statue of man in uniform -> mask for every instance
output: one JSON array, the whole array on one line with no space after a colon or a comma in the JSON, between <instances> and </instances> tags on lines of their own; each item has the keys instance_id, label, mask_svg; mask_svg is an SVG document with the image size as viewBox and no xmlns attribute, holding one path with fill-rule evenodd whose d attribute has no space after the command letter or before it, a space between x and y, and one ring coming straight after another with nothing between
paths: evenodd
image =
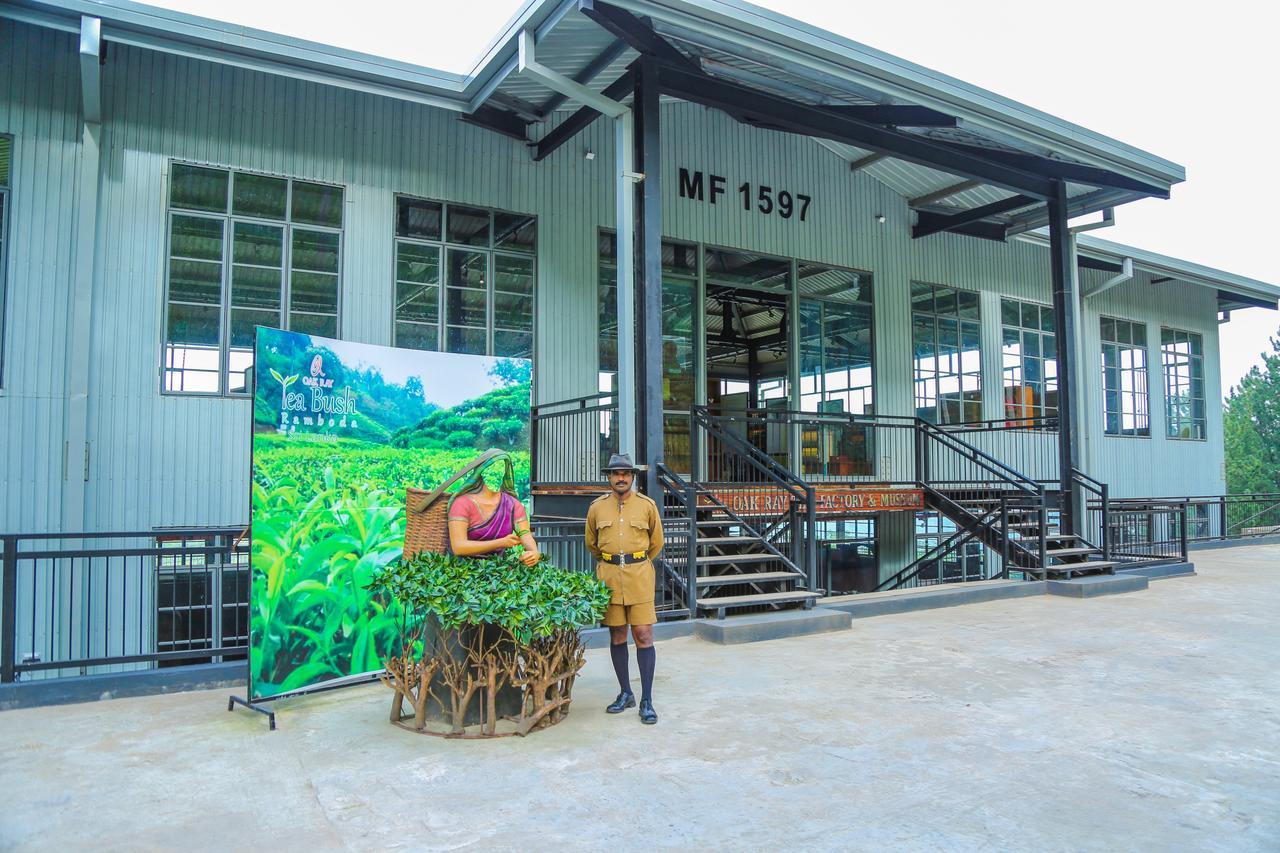
<instances>
[{"instance_id":1,"label":"statue of man in uniform","mask_svg":"<svg viewBox=\"0 0 1280 853\"><path fill-rule=\"evenodd\" d=\"M653 562L663 547L661 512L652 499L633 490L636 473L640 470L627 454L613 454L604 470L611 490L593 502L588 510L585 534L586 546L597 562L597 576L608 585L613 594L603 622L610 629L611 655L621 692L605 711L615 714L635 706L636 702L630 686L627 633L629 624L637 650L636 656L642 684L639 717L645 725L658 722L651 695L655 661L653 626L657 619L654 605L655 573Z\"/></svg>"}]
</instances>

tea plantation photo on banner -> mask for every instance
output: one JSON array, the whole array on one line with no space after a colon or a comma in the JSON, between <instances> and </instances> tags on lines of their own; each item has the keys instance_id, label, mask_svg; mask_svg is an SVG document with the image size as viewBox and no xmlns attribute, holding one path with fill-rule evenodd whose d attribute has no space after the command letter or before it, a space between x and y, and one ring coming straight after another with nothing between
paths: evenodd
<instances>
[{"instance_id":1,"label":"tea plantation photo on banner","mask_svg":"<svg viewBox=\"0 0 1280 853\"><path fill-rule=\"evenodd\" d=\"M254 700L294 691L336 679L381 670L383 657L397 653L397 613L383 608L364 590L376 571L400 557L405 537L405 487L434 490L488 448L507 450L514 462L517 494L527 504L529 495L531 362L526 360L389 348L258 327L255 347L251 490L251 607L249 692Z\"/></svg>"}]
</instances>

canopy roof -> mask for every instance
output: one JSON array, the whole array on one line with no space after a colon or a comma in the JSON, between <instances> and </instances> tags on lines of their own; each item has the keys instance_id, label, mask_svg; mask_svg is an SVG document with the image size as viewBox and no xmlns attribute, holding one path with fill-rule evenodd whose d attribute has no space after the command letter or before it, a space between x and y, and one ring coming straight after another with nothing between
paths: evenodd
<instances>
[{"instance_id":1,"label":"canopy roof","mask_svg":"<svg viewBox=\"0 0 1280 853\"><path fill-rule=\"evenodd\" d=\"M13 0L0 7L1 16L80 33L82 16L99 18L103 39L426 104L458 112L461 118L526 141L539 160L599 116L519 70L518 39L523 31L533 33L539 63L619 101L629 97L628 75L639 59L655 66L663 98L693 101L721 109L743 123L808 136L901 194L917 213L916 237L947 230L1001 240L1046 224L1045 189L1057 180L1064 184L1071 216L1099 211L1143 197L1165 197L1185 176L1182 166L990 92L782 15L734 0L528 0L502 28L466 75L448 72L123 0Z\"/></svg>"}]
</instances>

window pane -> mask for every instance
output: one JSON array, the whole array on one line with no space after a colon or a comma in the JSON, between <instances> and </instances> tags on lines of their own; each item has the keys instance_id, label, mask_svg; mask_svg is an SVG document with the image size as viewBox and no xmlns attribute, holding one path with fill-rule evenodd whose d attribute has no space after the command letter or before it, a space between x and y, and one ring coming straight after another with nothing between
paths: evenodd
<instances>
[{"instance_id":1,"label":"window pane","mask_svg":"<svg viewBox=\"0 0 1280 853\"><path fill-rule=\"evenodd\" d=\"M337 337L337 316L327 315L297 314L290 313L289 330L296 332L331 337Z\"/></svg>"},{"instance_id":2,"label":"window pane","mask_svg":"<svg viewBox=\"0 0 1280 853\"><path fill-rule=\"evenodd\" d=\"M338 252L339 234L332 232L320 232L294 228L292 242L291 267L295 270L306 270L320 272L337 273L339 268Z\"/></svg>"},{"instance_id":3,"label":"window pane","mask_svg":"<svg viewBox=\"0 0 1280 853\"><path fill-rule=\"evenodd\" d=\"M233 261L238 264L248 264L271 267L279 269L283 262L283 228L278 226L238 222L234 224Z\"/></svg>"},{"instance_id":4,"label":"window pane","mask_svg":"<svg viewBox=\"0 0 1280 853\"><path fill-rule=\"evenodd\" d=\"M442 205L436 202L400 197L397 201L396 232L398 236L429 240L439 240L441 236Z\"/></svg>"},{"instance_id":5,"label":"window pane","mask_svg":"<svg viewBox=\"0 0 1280 853\"><path fill-rule=\"evenodd\" d=\"M330 313L336 313L338 297L338 277L334 275L301 271L294 271L291 277L290 306L291 311Z\"/></svg>"},{"instance_id":6,"label":"window pane","mask_svg":"<svg viewBox=\"0 0 1280 853\"><path fill-rule=\"evenodd\" d=\"M440 250L436 247L400 242L397 246L397 265L396 276L399 281L426 284L439 284L439 256Z\"/></svg>"},{"instance_id":7,"label":"window pane","mask_svg":"<svg viewBox=\"0 0 1280 853\"><path fill-rule=\"evenodd\" d=\"M1019 303L1015 301L1007 299L1001 299L1001 321L1004 326L1017 326L1020 322Z\"/></svg>"},{"instance_id":8,"label":"window pane","mask_svg":"<svg viewBox=\"0 0 1280 853\"><path fill-rule=\"evenodd\" d=\"M164 390L169 391L204 393L216 393L220 390L219 385L220 366L219 361L219 350L217 346L186 346L169 342L165 347L164 360Z\"/></svg>"},{"instance_id":9,"label":"window pane","mask_svg":"<svg viewBox=\"0 0 1280 853\"><path fill-rule=\"evenodd\" d=\"M486 323L486 293L481 290L460 289L451 287L446 289L446 322L452 325L462 325L480 327L482 333Z\"/></svg>"},{"instance_id":10,"label":"window pane","mask_svg":"<svg viewBox=\"0 0 1280 853\"><path fill-rule=\"evenodd\" d=\"M292 189L292 217L293 222L339 228L342 222L343 189L336 187L294 181Z\"/></svg>"},{"instance_id":11,"label":"window pane","mask_svg":"<svg viewBox=\"0 0 1280 853\"><path fill-rule=\"evenodd\" d=\"M12 138L5 136L0 136L0 187L8 187L10 179L10 170ZM0 195L0 204L3 204L3 195Z\"/></svg>"},{"instance_id":12,"label":"window pane","mask_svg":"<svg viewBox=\"0 0 1280 853\"><path fill-rule=\"evenodd\" d=\"M399 347L433 351L438 349L438 327L433 324L429 325L409 322L397 322L395 326L395 346Z\"/></svg>"},{"instance_id":13,"label":"window pane","mask_svg":"<svg viewBox=\"0 0 1280 853\"><path fill-rule=\"evenodd\" d=\"M466 245L486 246L490 245L490 216L489 211L452 205L447 210L448 242Z\"/></svg>"},{"instance_id":14,"label":"window pane","mask_svg":"<svg viewBox=\"0 0 1280 853\"><path fill-rule=\"evenodd\" d=\"M228 173L224 171L174 163L171 170L171 207L225 213L227 209L227 195Z\"/></svg>"},{"instance_id":15,"label":"window pane","mask_svg":"<svg viewBox=\"0 0 1280 853\"><path fill-rule=\"evenodd\" d=\"M223 256L223 223L221 219L175 215L172 219L170 254L175 257L221 261Z\"/></svg>"},{"instance_id":16,"label":"window pane","mask_svg":"<svg viewBox=\"0 0 1280 853\"><path fill-rule=\"evenodd\" d=\"M217 305L221 302L221 275L222 265L218 263L173 259L170 263L169 299L173 301L194 302Z\"/></svg>"},{"instance_id":17,"label":"window pane","mask_svg":"<svg viewBox=\"0 0 1280 853\"><path fill-rule=\"evenodd\" d=\"M486 288L486 262L487 254L454 250L448 250L447 255L448 270L447 277L447 284L452 287L463 287L481 289Z\"/></svg>"},{"instance_id":18,"label":"window pane","mask_svg":"<svg viewBox=\"0 0 1280 853\"><path fill-rule=\"evenodd\" d=\"M498 356L528 358L532 358L532 335L528 333L496 330L494 334L494 354Z\"/></svg>"},{"instance_id":19,"label":"window pane","mask_svg":"<svg viewBox=\"0 0 1280 853\"><path fill-rule=\"evenodd\" d=\"M439 287L434 285L422 285L399 282L396 288L396 319L433 324L439 321Z\"/></svg>"},{"instance_id":20,"label":"window pane","mask_svg":"<svg viewBox=\"0 0 1280 853\"><path fill-rule=\"evenodd\" d=\"M486 354L486 334L484 329L477 329L449 327L446 334L447 346L447 351L457 353Z\"/></svg>"},{"instance_id":21,"label":"window pane","mask_svg":"<svg viewBox=\"0 0 1280 853\"><path fill-rule=\"evenodd\" d=\"M278 312L281 302L282 277L280 269L241 266L237 265L232 268L232 284L231 305L237 307L277 309L276 321L267 325L277 325L279 320Z\"/></svg>"},{"instance_id":22,"label":"window pane","mask_svg":"<svg viewBox=\"0 0 1280 853\"><path fill-rule=\"evenodd\" d=\"M532 331L533 317L533 302L532 297L498 293L494 297L494 325L498 328L525 330Z\"/></svg>"},{"instance_id":23,"label":"window pane","mask_svg":"<svg viewBox=\"0 0 1280 853\"><path fill-rule=\"evenodd\" d=\"M268 312L253 310L232 309L230 319L230 346L235 347L252 349L254 342L255 327L260 325L271 327L279 326L279 312Z\"/></svg>"},{"instance_id":24,"label":"window pane","mask_svg":"<svg viewBox=\"0 0 1280 853\"><path fill-rule=\"evenodd\" d=\"M288 183L286 179L241 173L235 173L233 181L233 193L232 212L237 215L283 220L286 216Z\"/></svg>"},{"instance_id":25,"label":"window pane","mask_svg":"<svg viewBox=\"0 0 1280 853\"><path fill-rule=\"evenodd\" d=\"M502 213L495 213L493 225L495 248L532 253L536 250L536 218L520 214Z\"/></svg>"},{"instance_id":26,"label":"window pane","mask_svg":"<svg viewBox=\"0 0 1280 853\"><path fill-rule=\"evenodd\" d=\"M496 290L524 294L532 294L534 285L533 272L533 260L529 258L519 258L494 254L494 286Z\"/></svg>"},{"instance_id":27,"label":"window pane","mask_svg":"<svg viewBox=\"0 0 1280 853\"><path fill-rule=\"evenodd\" d=\"M979 297L976 292L966 291L957 291L957 307L958 315L964 319L977 319L979 315Z\"/></svg>"},{"instance_id":28,"label":"window pane","mask_svg":"<svg viewBox=\"0 0 1280 853\"><path fill-rule=\"evenodd\" d=\"M217 348L220 341L220 329L221 309L217 306L171 304L169 307L167 341L172 344L205 345Z\"/></svg>"}]
</instances>

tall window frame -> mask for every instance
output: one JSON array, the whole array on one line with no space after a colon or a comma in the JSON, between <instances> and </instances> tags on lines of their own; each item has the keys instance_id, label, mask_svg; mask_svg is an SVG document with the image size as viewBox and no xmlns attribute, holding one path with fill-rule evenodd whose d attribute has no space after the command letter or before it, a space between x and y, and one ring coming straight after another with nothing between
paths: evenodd
<instances>
[{"instance_id":1,"label":"tall window frame","mask_svg":"<svg viewBox=\"0 0 1280 853\"><path fill-rule=\"evenodd\" d=\"M1054 308L1042 304L1001 297L1001 347L1002 393L1004 416L1007 422L1026 425L1031 421L1056 419L1058 414L1058 383L1056 341L1054 330Z\"/></svg>"},{"instance_id":2,"label":"tall window frame","mask_svg":"<svg viewBox=\"0 0 1280 853\"><path fill-rule=\"evenodd\" d=\"M416 349L532 359L534 350L537 274L537 216L503 210L400 194L395 197L393 339L395 346Z\"/></svg>"},{"instance_id":3,"label":"tall window frame","mask_svg":"<svg viewBox=\"0 0 1280 853\"><path fill-rule=\"evenodd\" d=\"M11 206L10 195L10 186L13 138L6 134L0 134L0 388L4 388L5 376L5 365L7 317L7 288L8 248L9 244L8 231Z\"/></svg>"},{"instance_id":4,"label":"tall window frame","mask_svg":"<svg viewBox=\"0 0 1280 853\"><path fill-rule=\"evenodd\" d=\"M1177 440L1207 440L1207 412L1205 387L1203 338L1200 334L1161 326L1161 357L1165 399L1166 437Z\"/></svg>"},{"instance_id":5,"label":"tall window frame","mask_svg":"<svg viewBox=\"0 0 1280 853\"><path fill-rule=\"evenodd\" d=\"M1149 380L1148 371L1147 335L1145 323L1103 316L1100 320L1100 330L1103 395L1104 435L1150 438Z\"/></svg>"},{"instance_id":6,"label":"tall window frame","mask_svg":"<svg viewBox=\"0 0 1280 853\"><path fill-rule=\"evenodd\" d=\"M164 332L161 350L161 393L182 396L247 396L251 388L254 326L263 324L310 334L339 337L342 312L342 266L345 189L338 185L234 168L170 160L166 213Z\"/></svg>"},{"instance_id":7,"label":"tall window frame","mask_svg":"<svg viewBox=\"0 0 1280 853\"><path fill-rule=\"evenodd\" d=\"M911 319L915 410L918 417L937 424L956 424L976 422L982 420L982 370L980 301L978 292L930 283L913 282L911 286L912 310Z\"/></svg>"}]
</instances>

